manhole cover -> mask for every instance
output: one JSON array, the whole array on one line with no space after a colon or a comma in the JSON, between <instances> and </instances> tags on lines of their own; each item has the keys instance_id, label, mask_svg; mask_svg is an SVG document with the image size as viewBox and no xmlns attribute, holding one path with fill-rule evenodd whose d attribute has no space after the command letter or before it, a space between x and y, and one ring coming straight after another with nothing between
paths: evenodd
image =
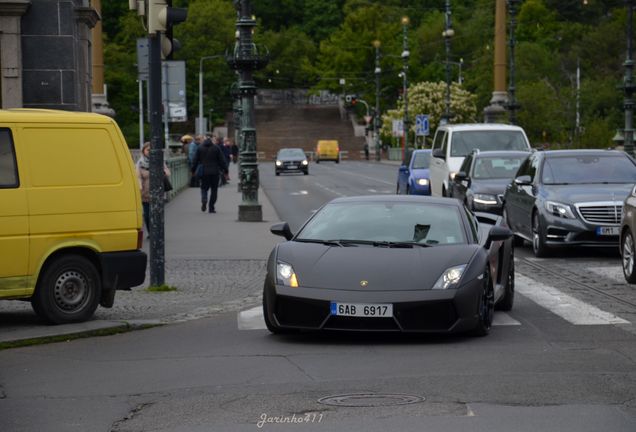
<instances>
[{"instance_id":1,"label":"manhole cover","mask_svg":"<svg viewBox=\"0 0 636 432\"><path fill-rule=\"evenodd\" d=\"M335 406L358 407L376 407L412 404L421 402L425 400L425 398L420 396L401 394L387 394L365 393L359 393L355 394L351 394L337 395L324 397L319 399L318 402L322 404Z\"/></svg>"}]
</instances>

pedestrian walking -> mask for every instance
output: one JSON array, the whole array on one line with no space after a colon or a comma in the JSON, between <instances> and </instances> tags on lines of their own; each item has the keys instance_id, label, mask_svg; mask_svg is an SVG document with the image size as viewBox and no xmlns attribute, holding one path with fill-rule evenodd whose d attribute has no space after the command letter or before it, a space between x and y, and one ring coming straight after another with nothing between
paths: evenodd
<instances>
[{"instance_id":1,"label":"pedestrian walking","mask_svg":"<svg viewBox=\"0 0 636 432\"><path fill-rule=\"evenodd\" d=\"M141 155L136 164L136 170L140 188L143 212L143 218L149 238L150 228L150 165L149 155L150 153L150 142L145 142L142 148ZM171 173L164 161L164 175L169 178Z\"/></svg>"},{"instance_id":2,"label":"pedestrian walking","mask_svg":"<svg viewBox=\"0 0 636 432\"><path fill-rule=\"evenodd\" d=\"M204 140L204 135L196 135L193 142L189 144L188 151L188 161L190 172L194 173L196 169L195 161L195 157L198 148ZM199 187L200 183L200 178L193 173L190 178L190 187Z\"/></svg>"},{"instance_id":3,"label":"pedestrian walking","mask_svg":"<svg viewBox=\"0 0 636 432\"><path fill-rule=\"evenodd\" d=\"M229 138L225 138L230 142L231 151L232 161L234 164L238 163L239 153L239 149L238 145L234 142L232 142Z\"/></svg>"},{"instance_id":4,"label":"pedestrian walking","mask_svg":"<svg viewBox=\"0 0 636 432\"><path fill-rule=\"evenodd\" d=\"M206 208L211 213L216 213L215 206L217 198L217 194L219 183L219 178L227 169L227 164L221 150L218 145L213 144L212 140L206 138L198 148L194 160L195 172L199 163L201 166L201 211L205 212ZM208 190L211 192L208 199Z\"/></svg>"}]
</instances>

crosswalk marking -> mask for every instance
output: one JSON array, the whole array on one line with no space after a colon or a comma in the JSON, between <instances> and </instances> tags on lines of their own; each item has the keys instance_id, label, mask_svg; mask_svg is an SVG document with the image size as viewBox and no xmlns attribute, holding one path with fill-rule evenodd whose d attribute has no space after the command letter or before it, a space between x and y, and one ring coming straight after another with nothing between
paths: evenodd
<instances>
[{"instance_id":1,"label":"crosswalk marking","mask_svg":"<svg viewBox=\"0 0 636 432\"><path fill-rule=\"evenodd\" d=\"M629 322L613 314L604 311L594 306L588 304L560 291L553 287L541 283L517 273L515 276L516 282L516 291L534 302L556 314L571 323L577 325L598 325L629 324Z\"/></svg>"}]
</instances>

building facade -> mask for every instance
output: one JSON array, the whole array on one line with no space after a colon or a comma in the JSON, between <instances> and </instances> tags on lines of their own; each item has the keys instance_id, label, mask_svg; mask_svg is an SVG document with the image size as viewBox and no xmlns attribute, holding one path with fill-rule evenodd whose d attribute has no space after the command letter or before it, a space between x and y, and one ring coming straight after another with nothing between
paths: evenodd
<instances>
[{"instance_id":1,"label":"building facade","mask_svg":"<svg viewBox=\"0 0 636 432\"><path fill-rule=\"evenodd\" d=\"M0 0L0 106L5 109L18 107L58 109L74 111L91 111L92 75L91 44L91 30L100 19L99 15L91 5L89 0Z\"/></svg>"}]
</instances>

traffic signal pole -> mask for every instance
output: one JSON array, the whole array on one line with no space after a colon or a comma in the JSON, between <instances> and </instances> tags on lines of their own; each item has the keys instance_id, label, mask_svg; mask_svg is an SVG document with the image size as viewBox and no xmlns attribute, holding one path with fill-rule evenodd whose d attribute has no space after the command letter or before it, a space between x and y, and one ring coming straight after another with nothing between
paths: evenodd
<instances>
[{"instance_id":1,"label":"traffic signal pole","mask_svg":"<svg viewBox=\"0 0 636 432\"><path fill-rule=\"evenodd\" d=\"M164 192L163 187L164 143L162 131L162 102L161 39L161 33L157 32L149 35L149 100L151 133L150 160L150 258L149 262L150 272L150 286L156 286L163 285L165 281L165 248L164 225Z\"/></svg>"}]
</instances>

